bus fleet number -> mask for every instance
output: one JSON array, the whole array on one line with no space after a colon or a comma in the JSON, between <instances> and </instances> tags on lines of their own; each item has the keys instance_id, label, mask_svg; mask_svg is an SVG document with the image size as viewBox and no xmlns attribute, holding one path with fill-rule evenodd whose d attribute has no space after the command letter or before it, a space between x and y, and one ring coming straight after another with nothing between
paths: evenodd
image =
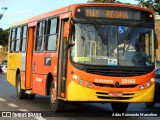
<instances>
[{"instance_id":1,"label":"bus fleet number","mask_svg":"<svg viewBox=\"0 0 160 120\"><path fill-rule=\"evenodd\" d=\"M121 84L135 84L136 82L136 80L134 79L122 79L121 82Z\"/></svg>"}]
</instances>

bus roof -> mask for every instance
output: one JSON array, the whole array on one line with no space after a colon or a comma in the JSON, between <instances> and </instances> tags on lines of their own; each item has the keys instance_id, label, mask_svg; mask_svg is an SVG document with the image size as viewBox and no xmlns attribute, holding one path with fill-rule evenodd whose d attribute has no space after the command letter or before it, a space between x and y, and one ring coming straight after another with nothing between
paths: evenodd
<instances>
[{"instance_id":1,"label":"bus roof","mask_svg":"<svg viewBox=\"0 0 160 120\"><path fill-rule=\"evenodd\" d=\"M24 24L28 23L29 18L28 18L26 19L25 19L15 22L10 26L13 27Z\"/></svg>"},{"instance_id":2,"label":"bus roof","mask_svg":"<svg viewBox=\"0 0 160 120\"><path fill-rule=\"evenodd\" d=\"M115 6L124 7L133 8L135 9L147 11L152 13L153 15L154 13L154 11L150 9L144 8L138 6L132 5L123 4L109 3L85 3L81 4L72 4L62 8L58 9L45 13L39 15L26 19L16 22L12 24L12 27L22 24L33 22L39 20L46 19L44 18L55 16L59 14L75 10L75 8L82 6L93 6L91 5L98 6L110 6L117 7ZM74 14L74 12L71 13Z\"/></svg>"}]
</instances>

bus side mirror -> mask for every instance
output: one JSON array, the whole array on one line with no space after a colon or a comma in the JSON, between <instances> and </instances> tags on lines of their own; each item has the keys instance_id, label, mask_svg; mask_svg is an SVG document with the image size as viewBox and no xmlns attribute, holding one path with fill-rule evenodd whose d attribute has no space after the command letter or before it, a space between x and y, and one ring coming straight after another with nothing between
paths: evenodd
<instances>
[{"instance_id":1,"label":"bus side mirror","mask_svg":"<svg viewBox=\"0 0 160 120\"><path fill-rule=\"evenodd\" d=\"M156 32L155 35L155 49L158 49L158 38Z\"/></svg>"},{"instance_id":2,"label":"bus side mirror","mask_svg":"<svg viewBox=\"0 0 160 120\"><path fill-rule=\"evenodd\" d=\"M65 22L64 27L63 37L65 38L69 38L70 32L70 26L69 22Z\"/></svg>"}]
</instances>

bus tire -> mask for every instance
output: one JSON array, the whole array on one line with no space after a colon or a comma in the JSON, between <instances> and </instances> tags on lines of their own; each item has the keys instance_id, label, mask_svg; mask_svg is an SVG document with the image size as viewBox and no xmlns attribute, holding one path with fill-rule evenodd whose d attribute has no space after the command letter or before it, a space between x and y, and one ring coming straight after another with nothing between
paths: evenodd
<instances>
[{"instance_id":1,"label":"bus tire","mask_svg":"<svg viewBox=\"0 0 160 120\"><path fill-rule=\"evenodd\" d=\"M58 112L65 110L64 109L65 101L61 100L62 99L57 99L57 96L54 96L55 91L54 87L54 83L52 81L50 88L50 107L51 111Z\"/></svg>"},{"instance_id":2,"label":"bus tire","mask_svg":"<svg viewBox=\"0 0 160 120\"><path fill-rule=\"evenodd\" d=\"M20 99L26 99L27 98L27 94L24 92L26 91L21 88L21 77L19 73L16 78L16 90L17 98Z\"/></svg>"},{"instance_id":3,"label":"bus tire","mask_svg":"<svg viewBox=\"0 0 160 120\"><path fill-rule=\"evenodd\" d=\"M153 108L155 106L155 102L145 102L145 106L148 108Z\"/></svg>"},{"instance_id":4,"label":"bus tire","mask_svg":"<svg viewBox=\"0 0 160 120\"><path fill-rule=\"evenodd\" d=\"M113 111L113 112L118 113L125 113L127 111L129 103L123 102L115 102L111 103L111 104Z\"/></svg>"},{"instance_id":5,"label":"bus tire","mask_svg":"<svg viewBox=\"0 0 160 120\"><path fill-rule=\"evenodd\" d=\"M35 99L35 94L28 94L28 99L32 100Z\"/></svg>"}]
</instances>

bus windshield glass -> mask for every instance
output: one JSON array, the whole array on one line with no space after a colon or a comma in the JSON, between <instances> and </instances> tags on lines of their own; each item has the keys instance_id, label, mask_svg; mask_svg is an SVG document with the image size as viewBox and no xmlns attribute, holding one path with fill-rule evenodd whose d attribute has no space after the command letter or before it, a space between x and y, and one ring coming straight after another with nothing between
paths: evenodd
<instances>
[{"instance_id":1,"label":"bus windshield glass","mask_svg":"<svg viewBox=\"0 0 160 120\"><path fill-rule=\"evenodd\" d=\"M84 24L78 23L74 25L75 29L73 30L71 42L72 43L71 52L71 60L76 63L91 65L115 66L139 66L141 67L150 66L154 65L154 61L153 40L153 29L151 28L140 27L120 26L105 25L99 24Z\"/></svg>"}]
</instances>

